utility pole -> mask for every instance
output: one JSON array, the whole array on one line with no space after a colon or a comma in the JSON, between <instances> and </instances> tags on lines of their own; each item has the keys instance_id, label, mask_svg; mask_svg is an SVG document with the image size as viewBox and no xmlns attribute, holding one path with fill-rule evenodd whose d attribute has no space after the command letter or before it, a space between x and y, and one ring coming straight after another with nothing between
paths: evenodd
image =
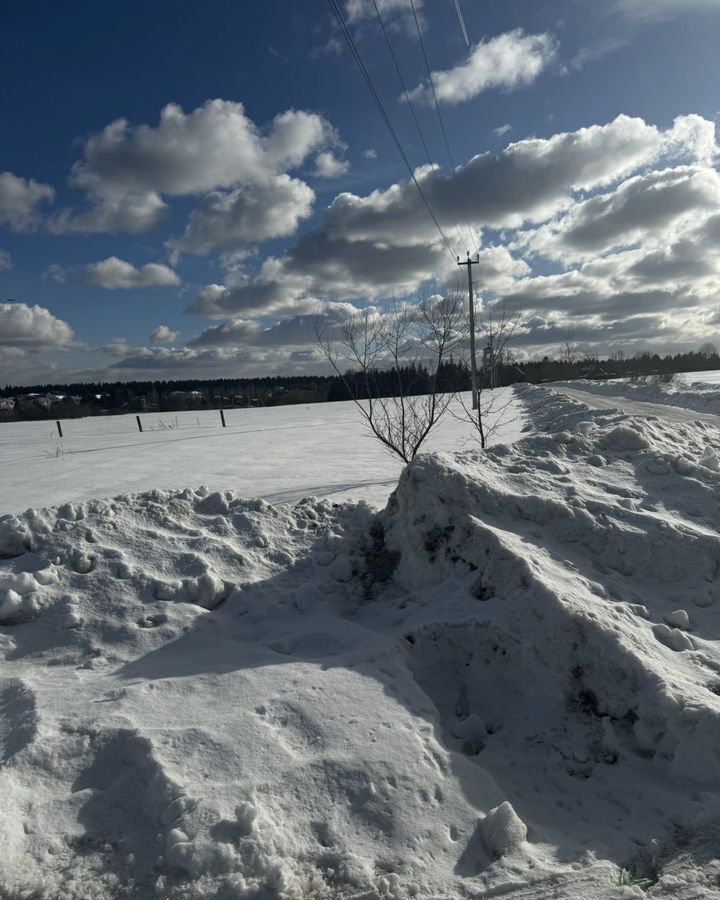
<instances>
[{"instance_id":1,"label":"utility pole","mask_svg":"<svg viewBox=\"0 0 720 900\"><path fill-rule=\"evenodd\" d=\"M479 253L472 259L468 251L466 260L462 262L459 256L457 258L458 265L467 267L468 278L469 304L470 341L471 363L471 374L472 406L473 410L479 410L479 405L477 381L477 372L476 349L474 297L473 289L472 266L479 263Z\"/></svg>"}]
</instances>

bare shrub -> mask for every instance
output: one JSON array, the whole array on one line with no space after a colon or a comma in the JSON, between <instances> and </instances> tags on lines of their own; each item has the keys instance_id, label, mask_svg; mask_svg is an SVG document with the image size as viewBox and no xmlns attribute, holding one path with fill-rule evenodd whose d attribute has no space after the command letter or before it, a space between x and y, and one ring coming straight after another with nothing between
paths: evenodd
<instances>
[{"instance_id":1,"label":"bare shrub","mask_svg":"<svg viewBox=\"0 0 720 900\"><path fill-rule=\"evenodd\" d=\"M340 326L316 327L316 337L318 345L334 371L340 377L370 432L387 450L407 464L415 457L424 442L446 412L455 392L440 381L442 368L452 350L462 338L466 320L462 295L452 294L443 298L430 298L413 305L404 300L395 300L383 314L374 309L360 310Z\"/></svg>"}]
</instances>

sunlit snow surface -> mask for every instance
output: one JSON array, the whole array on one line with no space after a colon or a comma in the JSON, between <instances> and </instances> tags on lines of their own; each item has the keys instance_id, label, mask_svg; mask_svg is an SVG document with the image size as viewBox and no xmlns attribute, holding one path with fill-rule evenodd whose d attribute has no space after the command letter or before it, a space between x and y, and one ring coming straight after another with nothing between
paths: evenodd
<instances>
[{"instance_id":1,"label":"sunlit snow surface","mask_svg":"<svg viewBox=\"0 0 720 900\"><path fill-rule=\"evenodd\" d=\"M144 431L140 435L134 415L73 419L62 422L64 438L59 440L54 421L0 423L0 514L154 488L180 488L207 485L214 489L230 489L245 497L262 497L274 503L294 502L306 496L327 496L337 500L360 499L383 506L403 467L367 434L352 402L225 410L227 428L222 428L219 411L140 414ZM514 401L511 387L486 394L495 410L487 424L500 426L495 440L515 440L522 426L520 408ZM462 449L473 445L473 438L467 422L447 414L427 443L429 449ZM463 408L456 402L451 410L462 416Z\"/></svg>"},{"instance_id":2,"label":"sunlit snow surface","mask_svg":"<svg viewBox=\"0 0 720 900\"><path fill-rule=\"evenodd\" d=\"M243 498L242 487L157 490L32 510L0 521L0 849L0 897L40 900L314 898L465 900L469 898L718 898L720 822L720 587L720 432L708 422L680 423L593 410L544 388L519 389L529 425L524 439L488 450L422 456L404 472L384 511L327 498L280 506Z\"/></svg>"},{"instance_id":3,"label":"sunlit snow surface","mask_svg":"<svg viewBox=\"0 0 720 900\"><path fill-rule=\"evenodd\" d=\"M720 413L720 372L680 373L671 377L671 381L665 382L652 376L644 376L637 379L615 379L596 381L577 380L553 383L550 387L567 393L571 396L588 401L586 393L607 399L607 406L617 405L626 411L646 415L662 415L675 421L690 421L700 419L715 424ZM597 401L589 401L598 406Z\"/></svg>"}]
</instances>

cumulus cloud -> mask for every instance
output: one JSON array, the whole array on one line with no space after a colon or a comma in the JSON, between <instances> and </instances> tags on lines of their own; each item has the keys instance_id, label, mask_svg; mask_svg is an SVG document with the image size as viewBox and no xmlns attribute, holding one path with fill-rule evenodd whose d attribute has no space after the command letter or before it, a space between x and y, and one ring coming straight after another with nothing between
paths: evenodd
<instances>
[{"instance_id":1,"label":"cumulus cloud","mask_svg":"<svg viewBox=\"0 0 720 900\"><path fill-rule=\"evenodd\" d=\"M518 28L477 44L471 48L465 60L453 68L431 73L436 95L439 103L458 104L467 101L490 89L514 90L533 83L556 57L558 47L555 38L549 34L528 34ZM432 92L429 84L421 84L410 92L411 99L427 103L432 103Z\"/></svg>"},{"instance_id":2,"label":"cumulus cloud","mask_svg":"<svg viewBox=\"0 0 720 900\"><path fill-rule=\"evenodd\" d=\"M715 176L686 165L664 180L655 172L656 199L652 202L633 195L641 192L630 182L612 199L583 200L584 193L605 191L652 163L672 159L684 163L708 158L712 123L685 116L664 132L640 120L622 116L609 123L541 139L524 140L511 144L499 155L482 154L448 176L424 166L415 174L447 233L452 235L452 216L468 219L476 229L528 229L515 246L526 250L542 238L541 227L550 221L544 251L565 230L569 241L573 220L577 225L575 240L581 240L583 216L599 220L584 236L590 242L593 229L614 229L642 227L642 206L649 208L645 218L660 217L663 204L675 207L685 189L704 195ZM266 258L257 275L233 286L211 285L203 290L189 310L213 318L295 315L303 313L302 305L320 298L335 300L373 298L412 292L424 283L454 284L458 268L449 256L410 181L362 196L341 192L325 211L320 227L301 236L282 256ZM486 249L487 289L504 292L527 273L511 251L492 247ZM583 212L585 202L596 203L591 215Z\"/></svg>"},{"instance_id":3,"label":"cumulus cloud","mask_svg":"<svg viewBox=\"0 0 720 900\"><path fill-rule=\"evenodd\" d=\"M346 174L349 170L350 166L349 162L337 158L332 151L324 151L317 155L315 162L314 175L319 178L336 178Z\"/></svg>"},{"instance_id":4,"label":"cumulus cloud","mask_svg":"<svg viewBox=\"0 0 720 900\"><path fill-rule=\"evenodd\" d=\"M237 318L211 326L188 342L186 347L179 348L157 347L131 347L125 339L117 338L102 348L117 359L109 371L121 370L124 376L140 378L175 377L217 377L229 367L241 369L244 376L269 372L299 373L323 370L326 364L317 346L316 331L319 322L332 329L358 313L357 307L349 303L315 301L305 306L305 312L266 325L255 319Z\"/></svg>"},{"instance_id":5,"label":"cumulus cloud","mask_svg":"<svg viewBox=\"0 0 720 900\"><path fill-rule=\"evenodd\" d=\"M315 196L313 190L301 180L282 174L269 177L265 180L247 184L228 192L215 191L206 196L190 214L184 235L179 240L168 242L173 251L204 255L211 251L225 251L273 238L284 237L295 233L300 222L311 215Z\"/></svg>"},{"instance_id":6,"label":"cumulus cloud","mask_svg":"<svg viewBox=\"0 0 720 900\"><path fill-rule=\"evenodd\" d=\"M176 287L181 284L181 280L173 270L166 265L151 263L137 268L130 263L113 256L103 261L89 265L83 268L77 277L81 282L111 290L152 287Z\"/></svg>"},{"instance_id":7,"label":"cumulus cloud","mask_svg":"<svg viewBox=\"0 0 720 900\"><path fill-rule=\"evenodd\" d=\"M48 185L37 182L32 179L27 180L7 171L0 173L0 225L5 225L15 232L21 233L35 230L41 222L41 216L38 208L44 203L52 202L55 195L54 189Z\"/></svg>"},{"instance_id":8,"label":"cumulus cloud","mask_svg":"<svg viewBox=\"0 0 720 900\"><path fill-rule=\"evenodd\" d=\"M235 347L251 345L257 347L312 347L317 343L316 332L319 321L325 326L332 326L345 322L357 314L358 310L352 303L314 301L312 305L308 304L304 313L282 319L268 326L264 326L256 320L236 318L211 327L207 329L188 342L190 348L216 347Z\"/></svg>"},{"instance_id":9,"label":"cumulus cloud","mask_svg":"<svg viewBox=\"0 0 720 900\"><path fill-rule=\"evenodd\" d=\"M116 337L100 348L103 352L107 353L116 358L122 358L128 355L132 350L127 340L121 337Z\"/></svg>"},{"instance_id":10,"label":"cumulus cloud","mask_svg":"<svg viewBox=\"0 0 720 900\"><path fill-rule=\"evenodd\" d=\"M87 138L83 147L83 158L73 166L70 182L73 186L86 192L91 208L78 214L66 210L52 219L50 226L55 232L143 232L156 225L166 211L165 197L200 196L212 191L256 188L256 194L276 176L302 165L311 155L338 142L337 133L321 115L291 109L276 116L268 128L260 129L246 114L242 103L212 99L186 115L179 105L172 103L163 108L157 126L134 125L123 119L118 119L99 132Z\"/></svg>"},{"instance_id":11,"label":"cumulus cloud","mask_svg":"<svg viewBox=\"0 0 720 900\"><path fill-rule=\"evenodd\" d=\"M6 270L10 270L13 264L11 254L7 251L0 249L0 271Z\"/></svg>"},{"instance_id":12,"label":"cumulus cloud","mask_svg":"<svg viewBox=\"0 0 720 900\"><path fill-rule=\"evenodd\" d=\"M523 334L522 343L537 351L560 338L561 329L573 331L575 340L582 340L586 347L607 352L609 346L620 347L628 352L651 347L666 350L716 337L718 324L716 287L720 275L720 206L696 194L697 207L692 213L686 208L690 191L679 204L687 215L661 217L644 231L626 233L625 244L616 244L603 255L590 255L556 275L522 277L503 295L511 310L522 313L532 324ZM678 171L679 185L687 172ZM624 195L624 185L616 193Z\"/></svg>"},{"instance_id":13,"label":"cumulus cloud","mask_svg":"<svg viewBox=\"0 0 720 900\"><path fill-rule=\"evenodd\" d=\"M36 352L44 350L66 350L76 345L75 334L67 323L57 318L48 309L35 305L31 306L21 302L16 303L0 303L0 348L12 348L15 352L19 351Z\"/></svg>"},{"instance_id":14,"label":"cumulus cloud","mask_svg":"<svg viewBox=\"0 0 720 900\"><path fill-rule=\"evenodd\" d=\"M662 131L640 119L621 115L607 125L597 125L543 139L529 139L510 144L500 155L481 154L450 175L434 173L428 166L417 169L417 178L447 233L453 228L453 215L479 225L497 228L516 228L527 222L542 222L571 204L574 193L594 190L613 183L641 167L668 155L695 159L708 153L706 130L693 121L700 117L681 117L670 130ZM375 240L394 245L399 242L424 244L438 237L412 182L404 182L362 197L349 193L340 193L327 210L325 221L328 234L334 238L352 241ZM712 129L712 123L700 120Z\"/></svg>"},{"instance_id":15,"label":"cumulus cloud","mask_svg":"<svg viewBox=\"0 0 720 900\"><path fill-rule=\"evenodd\" d=\"M584 349L601 352L620 347L630 352L647 346L666 350L698 340L717 339L716 286L720 277L720 176L712 165L716 155L713 123L686 115L665 131L628 117L575 132L510 144L499 156L478 156L450 176L421 168L417 176L450 235L449 210L468 216L475 229L487 235L480 257L484 301L503 296L510 312L522 313L524 324L516 336L520 352L553 352L571 328ZM330 301L362 301L409 293L423 286L447 289L461 283L455 261L450 259L410 184L404 183L363 196L340 194L327 209L318 228L303 235L281 256L267 258L256 275L230 286L211 285L204 289L189 311L224 320L190 342L199 347L266 346L271 334L281 338L284 322L260 329L256 319L269 316L284 320L287 334L300 335L305 324L327 314L322 305ZM536 274L538 270L561 269L553 274Z\"/></svg>"},{"instance_id":16,"label":"cumulus cloud","mask_svg":"<svg viewBox=\"0 0 720 900\"><path fill-rule=\"evenodd\" d=\"M660 235L664 241L670 226L682 231L701 215L720 208L720 175L715 169L692 166L681 166L647 173L627 179L616 189L577 203L561 218L520 237L517 244L527 252L565 263L591 258L615 247L634 244Z\"/></svg>"},{"instance_id":17,"label":"cumulus cloud","mask_svg":"<svg viewBox=\"0 0 720 900\"><path fill-rule=\"evenodd\" d=\"M170 344L176 341L179 334L179 332L171 329L166 325L160 325L155 329L153 330L149 337L152 344Z\"/></svg>"}]
</instances>

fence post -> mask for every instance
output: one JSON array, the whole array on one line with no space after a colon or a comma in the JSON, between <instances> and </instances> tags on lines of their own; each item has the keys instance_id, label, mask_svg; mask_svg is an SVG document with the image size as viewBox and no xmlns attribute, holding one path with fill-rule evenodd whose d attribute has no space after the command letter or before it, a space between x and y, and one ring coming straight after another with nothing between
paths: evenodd
<instances>
[{"instance_id":1,"label":"fence post","mask_svg":"<svg viewBox=\"0 0 720 900\"><path fill-rule=\"evenodd\" d=\"M226 426L226 422L223 410L220 410L220 415L222 423L222 427L225 428Z\"/></svg>"},{"instance_id":2,"label":"fence post","mask_svg":"<svg viewBox=\"0 0 720 900\"><path fill-rule=\"evenodd\" d=\"M57 427L58 433L60 438L63 438L63 433L60 421L59 420L55 422Z\"/></svg>"},{"instance_id":3,"label":"fence post","mask_svg":"<svg viewBox=\"0 0 720 900\"><path fill-rule=\"evenodd\" d=\"M141 434L143 431L143 429L140 417L139 415L136 415L136 419L139 431Z\"/></svg>"}]
</instances>

